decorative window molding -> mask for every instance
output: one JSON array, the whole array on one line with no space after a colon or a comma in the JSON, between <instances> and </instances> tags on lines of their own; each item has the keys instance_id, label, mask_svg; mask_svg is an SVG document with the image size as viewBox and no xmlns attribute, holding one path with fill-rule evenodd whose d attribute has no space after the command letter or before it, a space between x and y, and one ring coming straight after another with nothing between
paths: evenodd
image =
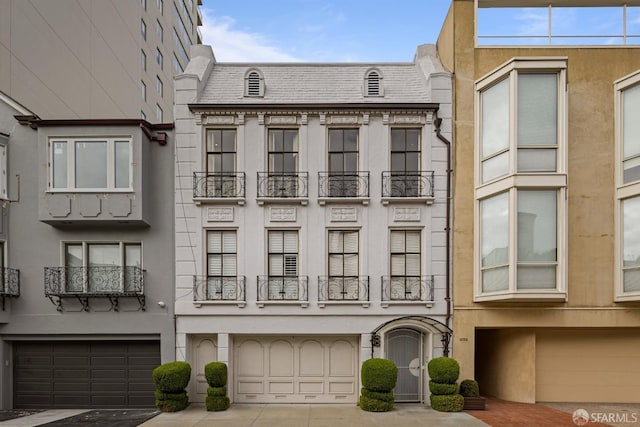
<instances>
[{"instance_id":1,"label":"decorative window molding","mask_svg":"<svg viewBox=\"0 0 640 427\"><path fill-rule=\"evenodd\" d=\"M366 97L380 97L384 96L383 76L380 70L374 68L369 70L365 73L364 80L364 93Z\"/></svg>"},{"instance_id":2,"label":"decorative window molding","mask_svg":"<svg viewBox=\"0 0 640 427\"><path fill-rule=\"evenodd\" d=\"M7 200L8 198L7 170L7 139L0 135L0 200Z\"/></svg>"},{"instance_id":3,"label":"decorative window molding","mask_svg":"<svg viewBox=\"0 0 640 427\"><path fill-rule=\"evenodd\" d=\"M245 79L244 96L251 97L264 97L265 89L264 78L262 74L259 70L255 69L249 69L245 75Z\"/></svg>"},{"instance_id":4,"label":"decorative window molding","mask_svg":"<svg viewBox=\"0 0 640 427\"><path fill-rule=\"evenodd\" d=\"M640 108L640 69L633 74L626 76L615 82L615 130L616 152L616 232L615 261L616 265L615 286L615 302L640 301L640 244L637 243L640 237L637 227L639 221L637 217L640 207L640 125L637 119L637 113Z\"/></svg>"}]
</instances>

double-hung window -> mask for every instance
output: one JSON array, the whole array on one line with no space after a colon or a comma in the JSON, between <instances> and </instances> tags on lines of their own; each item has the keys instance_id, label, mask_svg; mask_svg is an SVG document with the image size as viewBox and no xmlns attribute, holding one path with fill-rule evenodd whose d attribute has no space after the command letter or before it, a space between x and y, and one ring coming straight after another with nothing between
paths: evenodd
<instances>
[{"instance_id":1,"label":"double-hung window","mask_svg":"<svg viewBox=\"0 0 640 427\"><path fill-rule=\"evenodd\" d=\"M616 301L640 300L640 122L637 115L640 110L640 70L617 81L615 85L615 93L616 149L617 153L616 172L617 222L616 265Z\"/></svg>"},{"instance_id":2,"label":"double-hung window","mask_svg":"<svg viewBox=\"0 0 640 427\"><path fill-rule=\"evenodd\" d=\"M285 198L297 197L299 193L298 158L298 129L269 129L268 134L268 167L267 197L287 197Z\"/></svg>"},{"instance_id":3,"label":"double-hung window","mask_svg":"<svg viewBox=\"0 0 640 427\"><path fill-rule=\"evenodd\" d=\"M359 280L359 232L356 230L330 230L328 233L328 267L329 274L328 281L328 296L329 300L357 300L359 296L360 281Z\"/></svg>"},{"instance_id":4,"label":"double-hung window","mask_svg":"<svg viewBox=\"0 0 640 427\"><path fill-rule=\"evenodd\" d=\"M236 231L232 230L212 230L207 232L207 299L212 300L233 300L237 299L237 240Z\"/></svg>"},{"instance_id":5,"label":"double-hung window","mask_svg":"<svg viewBox=\"0 0 640 427\"><path fill-rule=\"evenodd\" d=\"M242 182L238 181L238 177L236 173L236 136L237 134L235 129L207 129L206 152L206 178L204 195L207 197L236 197L242 193Z\"/></svg>"},{"instance_id":6,"label":"double-hung window","mask_svg":"<svg viewBox=\"0 0 640 427\"><path fill-rule=\"evenodd\" d=\"M329 145L328 160L329 166L328 189L328 196L333 197L356 197L360 194L359 187L358 160L358 137L359 129L329 129Z\"/></svg>"},{"instance_id":7,"label":"double-hung window","mask_svg":"<svg viewBox=\"0 0 640 427\"><path fill-rule=\"evenodd\" d=\"M564 257L566 245L566 94L566 60L562 58L516 58L476 82L476 213L476 252L475 301L507 299L566 299L566 261Z\"/></svg>"},{"instance_id":8,"label":"double-hung window","mask_svg":"<svg viewBox=\"0 0 640 427\"><path fill-rule=\"evenodd\" d=\"M268 300L298 300L299 296L298 287L298 232L294 230L272 230L268 232Z\"/></svg>"},{"instance_id":9,"label":"double-hung window","mask_svg":"<svg viewBox=\"0 0 640 427\"><path fill-rule=\"evenodd\" d=\"M50 190L55 191L128 191L132 189L131 179L132 175L131 146L131 138L69 138L63 139L55 138L50 140Z\"/></svg>"},{"instance_id":10,"label":"double-hung window","mask_svg":"<svg viewBox=\"0 0 640 427\"><path fill-rule=\"evenodd\" d=\"M423 282L421 272L421 230L392 230L390 233L390 269L389 292L391 300L421 300L423 289Z\"/></svg>"}]
</instances>

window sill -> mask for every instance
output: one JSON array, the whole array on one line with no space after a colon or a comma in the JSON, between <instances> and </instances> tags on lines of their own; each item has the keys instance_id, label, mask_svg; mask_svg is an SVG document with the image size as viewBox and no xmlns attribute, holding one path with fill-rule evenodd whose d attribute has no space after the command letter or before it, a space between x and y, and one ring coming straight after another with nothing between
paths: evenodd
<instances>
[{"instance_id":1,"label":"window sill","mask_svg":"<svg viewBox=\"0 0 640 427\"><path fill-rule=\"evenodd\" d=\"M290 300L289 301L283 300L276 300L272 301L259 301L256 303L258 308L263 308L266 306L274 306L279 305L290 306L294 306L298 305L303 308L307 308L309 304L308 301Z\"/></svg>"},{"instance_id":2,"label":"window sill","mask_svg":"<svg viewBox=\"0 0 640 427\"><path fill-rule=\"evenodd\" d=\"M57 190L50 189L45 192L47 194L105 194L116 193L121 194L132 193L130 194L136 193L134 189L129 188L127 189L55 189Z\"/></svg>"},{"instance_id":3,"label":"window sill","mask_svg":"<svg viewBox=\"0 0 640 427\"><path fill-rule=\"evenodd\" d=\"M200 308L204 305L205 306L211 306L232 305L236 305L240 308L244 308L246 305L246 301L232 300L205 300L201 301L193 301L194 308Z\"/></svg>"},{"instance_id":4,"label":"window sill","mask_svg":"<svg viewBox=\"0 0 640 427\"><path fill-rule=\"evenodd\" d=\"M318 204L322 206L326 204L357 204L368 205L370 201L370 198L366 197L318 197Z\"/></svg>"},{"instance_id":5,"label":"window sill","mask_svg":"<svg viewBox=\"0 0 640 427\"><path fill-rule=\"evenodd\" d=\"M380 202L384 205L398 203L418 203L430 205L434 202L435 198L431 196L427 197L383 197Z\"/></svg>"},{"instance_id":6,"label":"window sill","mask_svg":"<svg viewBox=\"0 0 640 427\"><path fill-rule=\"evenodd\" d=\"M381 301L381 308L387 308L391 306L409 305L414 306L424 305L428 308L432 308L434 304L434 301L428 301L408 300L396 300L392 301Z\"/></svg>"},{"instance_id":7,"label":"window sill","mask_svg":"<svg viewBox=\"0 0 640 427\"><path fill-rule=\"evenodd\" d=\"M299 204L303 206L308 205L308 198L306 197L276 198L264 197L260 197L256 199L258 205L261 206L265 204Z\"/></svg>"},{"instance_id":8,"label":"window sill","mask_svg":"<svg viewBox=\"0 0 640 427\"><path fill-rule=\"evenodd\" d=\"M240 206L245 206L245 197L240 198L212 197L211 198L205 197L193 197L193 201L195 205L199 206L202 204L236 204Z\"/></svg>"},{"instance_id":9,"label":"window sill","mask_svg":"<svg viewBox=\"0 0 640 427\"><path fill-rule=\"evenodd\" d=\"M567 302L567 293L563 291L552 290L546 291L537 290L539 291L519 292L507 292L479 295L474 295L474 302L518 301L531 302Z\"/></svg>"},{"instance_id":10,"label":"window sill","mask_svg":"<svg viewBox=\"0 0 640 427\"><path fill-rule=\"evenodd\" d=\"M635 292L633 293L627 293L619 294L615 296L614 302L618 303L631 302L640 302L640 292Z\"/></svg>"},{"instance_id":11,"label":"window sill","mask_svg":"<svg viewBox=\"0 0 640 427\"><path fill-rule=\"evenodd\" d=\"M368 308L370 305L370 301L347 300L333 300L329 301L318 301L318 307L323 308L327 306L347 306L360 305L364 308Z\"/></svg>"}]
</instances>

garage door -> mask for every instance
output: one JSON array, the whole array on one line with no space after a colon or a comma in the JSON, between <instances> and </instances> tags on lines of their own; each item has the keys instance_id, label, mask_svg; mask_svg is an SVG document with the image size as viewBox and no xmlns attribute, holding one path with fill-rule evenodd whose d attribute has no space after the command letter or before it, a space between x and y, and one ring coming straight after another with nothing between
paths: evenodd
<instances>
[{"instance_id":1,"label":"garage door","mask_svg":"<svg viewBox=\"0 0 640 427\"><path fill-rule=\"evenodd\" d=\"M579 329L577 330L565 330L537 331L536 336L536 401L545 402L640 402L640 329L593 330Z\"/></svg>"},{"instance_id":2,"label":"garage door","mask_svg":"<svg viewBox=\"0 0 640 427\"><path fill-rule=\"evenodd\" d=\"M154 407L154 388L151 376L152 370L160 364L160 344L156 341L60 342L14 342L14 408L121 408Z\"/></svg>"},{"instance_id":3,"label":"garage door","mask_svg":"<svg viewBox=\"0 0 640 427\"><path fill-rule=\"evenodd\" d=\"M285 403L355 403L358 395L358 337L279 336L255 337L235 337L234 352L234 379L235 385L234 398L236 402Z\"/></svg>"}]
</instances>

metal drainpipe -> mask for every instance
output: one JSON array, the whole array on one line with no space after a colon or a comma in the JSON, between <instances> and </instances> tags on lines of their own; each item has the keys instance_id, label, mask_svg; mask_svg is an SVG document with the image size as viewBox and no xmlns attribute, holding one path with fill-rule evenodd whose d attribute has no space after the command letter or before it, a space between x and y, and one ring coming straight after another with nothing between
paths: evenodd
<instances>
[{"instance_id":1,"label":"metal drainpipe","mask_svg":"<svg viewBox=\"0 0 640 427\"><path fill-rule=\"evenodd\" d=\"M451 285L450 280L451 276L450 269L450 247L451 225L451 177L453 171L451 165L451 142L441 135L440 130L442 119L437 117L437 112L436 110L434 122L435 126L435 131L437 138L445 144L447 148L447 174L446 197L446 226L445 230L446 234L446 295L445 300L447 304L446 319L445 325L451 329L450 323L451 319L451 304L452 300L451 295ZM443 355L448 358L450 340L448 340L443 350Z\"/></svg>"}]
</instances>

